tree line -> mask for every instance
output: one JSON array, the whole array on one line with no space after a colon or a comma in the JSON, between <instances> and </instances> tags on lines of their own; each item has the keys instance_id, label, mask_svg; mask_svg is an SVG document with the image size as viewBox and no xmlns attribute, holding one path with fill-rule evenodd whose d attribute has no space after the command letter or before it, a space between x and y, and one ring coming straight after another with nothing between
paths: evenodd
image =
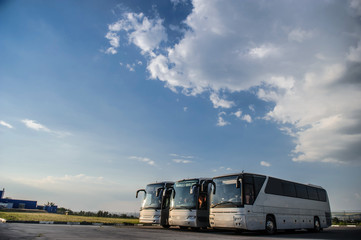
<instances>
[{"instance_id":1,"label":"tree line","mask_svg":"<svg viewBox=\"0 0 361 240\"><path fill-rule=\"evenodd\" d=\"M98 217L115 218L137 218L133 215L128 215L124 213L122 214L110 213L107 211L102 211L100 210L96 212L88 211L82 211L76 212L78 211L72 211L71 209L67 209L63 207L59 207L57 210L57 214L64 214L80 216Z\"/></svg>"}]
</instances>

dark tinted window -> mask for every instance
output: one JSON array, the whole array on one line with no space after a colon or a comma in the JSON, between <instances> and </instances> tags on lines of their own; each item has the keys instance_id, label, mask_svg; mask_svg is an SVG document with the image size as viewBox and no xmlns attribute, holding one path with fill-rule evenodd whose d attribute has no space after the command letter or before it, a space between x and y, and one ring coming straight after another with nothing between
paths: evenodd
<instances>
[{"instance_id":1,"label":"dark tinted window","mask_svg":"<svg viewBox=\"0 0 361 240\"><path fill-rule=\"evenodd\" d=\"M265 176L254 176L254 180L255 194L255 198L257 197L263 185L266 178Z\"/></svg>"},{"instance_id":2,"label":"dark tinted window","mask_svg":"<svg viewBox=\"0 0 361 240\"><path fill-rule=\"evenodd\" d=\"M281 185L281 180L273 178L270 177L267 183L267 185L265 191L266 193L279 195L283 195L282 184Z\"/></svg>"},{"instance_id":3,"label":"dark tinted window","mask_svg":"<svg viewBox=\"0 0 361 240\"><path fill-rule=\"evenodd\" d=\"M292 197L322 201L326 202L327 200L327 194L325 190L323 189L318 188L306 185L295 183L270 177L267 183L266 190L265 188L265 193Z\"/></svg>"},{"instance_id":4,"label":"dark tinted window","mask_svg":"<svg viewBox=\"0 0 361 240\"><path fill-rule=\"evenodd\" d=\"M283 195L291 197L296 197L296 192L295 188L294 183L290 182L282 181L283 193Z\"/></svg>"},{"instance_id":5,"label":"dark tinted window","mask_svg":"<svg viewBox=\"0 0 361 240\"><path fill-rule=\"evenodd\" d=\"M314 200L318 200L318 198L317 189L313 187L307 186L308 196L309 194L309 199Z\"/></svg>"},{"instance_id":6,"label":"dark tinted window","mask_svg":"<svg viewBox=\"0 0 361 240\"><path fill-rule=\"evenodd\" d=\"M243 179L244 189L244 204L250 204L252 205L254 201L255 197L254 190L253 180L253 176L251 175L244 175Z\"/></svg>"},{"instance_id":7,"label":"dark tinted window","mask_svg":"<svg viewBox=\"0 0 361 240\"><path fill-rule=\"evenodd\" d=\"M308 199L308 195L307 188L305 185L299 184L295 184L296 188L296 193L298 198L301 198Z\"/></svg>"},{"instance_id":8,"label":"dark tinted window","mask_svg":"<svg viewBox=\"0 0 361 240\"><path fill-rule=\"evenodd\" d=\"M326 195L326 191L323 189L317 189L319 200L322 201L326 202L327 198Z\"/></svg>"},{"instance_id":9,"label":"dark tinted window","mask_svg":"<svg viewBox=\"0 0 361 240\"><path fill-rule=\"evenodd\" d=\"M253 184L253 177L249 175L244 175L243 179L243 183Z\"/></svg>"}]
</instances>

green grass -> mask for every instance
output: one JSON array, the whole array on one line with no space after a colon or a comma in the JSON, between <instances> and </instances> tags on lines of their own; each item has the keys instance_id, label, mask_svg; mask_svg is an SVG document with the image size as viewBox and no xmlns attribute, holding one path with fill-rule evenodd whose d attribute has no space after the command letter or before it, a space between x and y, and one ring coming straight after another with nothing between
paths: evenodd
<instances>
[{"instance_id":1,"label":"green grass","mask_svg":"<svg viewBox=\"0 0 361 240\"><path fill-rule=\"evenodd\" d=\"M139 223L139 219L121 218L112 218L94 217L78 216L70 215L66 215L47 213L35 213L29 212L31 213L23 212L0 212L0 218L6 219L8 221L49 221L72 222L77 222L100 223L109 223L113 224L128 223L135 224Z\"/></svg>"}]
</instances>

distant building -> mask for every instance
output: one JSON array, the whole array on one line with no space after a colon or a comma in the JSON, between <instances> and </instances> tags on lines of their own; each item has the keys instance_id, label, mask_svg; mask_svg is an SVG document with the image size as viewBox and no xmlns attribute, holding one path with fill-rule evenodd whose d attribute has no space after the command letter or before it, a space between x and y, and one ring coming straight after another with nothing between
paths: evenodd
<instances>
[{"instance_id":1,"label":"distant building","mask_svg":"<svg viewBox=\"0 0 361 240\"><path fill-rule=\"evenodd\" d=\"M37 209L41 210L45 210L46 211L49 213L57 213L57 206L55 205L49 205L41 206L43 205L39 205L38 204Z\"/></svg>"},{"instance_id":2,"label":"distant building","mask_svg":"<svg viewBox=\"0 0 361 240\"><path fill-rule=\"evenodd\" d=\"M5 189L1 189L3 190L0 190L0 208L17 209L37 209L44 210L50 213L56 213L57 211L57 206L52 204L52 205L39 206L37 205L37 201L27 200L23 200L7 198L4 198Z\"/></svg>"},{"instance_id":3,"label":"distant building","mask_svg":"<svg viewBox=\"0 0 361 240\"><path fill-rule=\"evenodd\" d=\"M332 217L336 218L341 221L361 221L361 212L333 212L332 215Z\"/></svg>"},{"instance_id":4,"label":"distant building","mask_svg":"<svg viewBox=\"0 0 361 240\"><path fill-rule=\"evenodd\" d=\"M6 208L10 208L27 209L36 209L37 205L37 201L27 200L12 199L8 198L3 198L5 190L6 189L4 189L0 191L0 201L1 205L0 206L2 206Z\"/></svg>"}]
</instances>

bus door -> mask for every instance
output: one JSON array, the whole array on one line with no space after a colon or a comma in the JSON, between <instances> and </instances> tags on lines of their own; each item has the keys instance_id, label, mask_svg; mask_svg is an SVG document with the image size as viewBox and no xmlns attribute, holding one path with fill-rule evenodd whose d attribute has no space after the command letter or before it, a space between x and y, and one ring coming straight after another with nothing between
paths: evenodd
<instances>
[{"instance_id":1,"label":"bus door","mask_svg":"<svg viewBox=\"0 0 361 240\"><path fill-rule=\"evenodd\" d=\"M169 218L170 200L171 194L172 192L167 189L163 189L161 208L161 221L160 223L162 227L168 228L169 226Z\"/></svg>"}]
</instances>

